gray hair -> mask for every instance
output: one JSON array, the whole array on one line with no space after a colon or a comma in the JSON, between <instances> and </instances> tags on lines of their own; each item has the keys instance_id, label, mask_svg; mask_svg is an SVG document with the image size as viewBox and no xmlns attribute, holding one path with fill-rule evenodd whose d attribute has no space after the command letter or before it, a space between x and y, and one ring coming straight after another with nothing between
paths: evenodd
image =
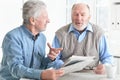
<instances>
[{"instance_id":1,"label":"gray hair","mask_svg":"<svg viewBox=\"0 0 120 80\"><path fill-rule=\"evenodd\" d=\"M72 10L77 6L82 4L83 6L83 4L86 5L86 6L88 9L90 13L90 8L88 4L82 3L77 3L72 6Z\"/></svg>"},{"instance_id":2,"label":"gray hair","mask_svg":"<svg viewBox=\"0 0 120 80\"><path fill-rule=\"evenodd\" d=\"M26 24L24 25L29 24L30 24L29 19L31 18L29 17L37 18L40 14L41 11L45 9L46 9L46 4L43 2L39 0L30 0L26 2L25 2L23 6L23 11L22 15L23 19L23 24Z\"/></svg>"}]
</instances>

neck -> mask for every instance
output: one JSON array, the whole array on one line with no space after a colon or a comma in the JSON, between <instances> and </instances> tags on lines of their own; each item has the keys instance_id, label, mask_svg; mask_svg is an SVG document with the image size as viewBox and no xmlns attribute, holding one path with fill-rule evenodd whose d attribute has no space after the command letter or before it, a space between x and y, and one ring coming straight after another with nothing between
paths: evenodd
<instances>
[{"instance_id":1,"label":"neck","mask_svg":"<svg viewBox=\"0 0 120 80\"><path fill-rule=\"evenodd\" d=\"M28 24L27 26L26 24L27 29L35 36L39 34L38 33L35 29L34 26Z\"/></svg>"}]
</instances>

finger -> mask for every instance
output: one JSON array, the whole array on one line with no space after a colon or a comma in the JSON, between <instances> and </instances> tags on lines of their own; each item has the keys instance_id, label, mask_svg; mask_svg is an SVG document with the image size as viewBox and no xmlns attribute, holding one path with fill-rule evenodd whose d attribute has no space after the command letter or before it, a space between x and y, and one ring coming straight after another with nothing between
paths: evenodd
<instances>
[{"instance_id":1,"label":"finger","mask_svg":"<svg viewBox=\"0 0 120 80\"><path fill-rule=\"evenodd\" d=\"M60 70L56 70L56 76L58 77L64 75L64 70L58 69Z\"/></svg>"},{"instance_id":2,"label":"finger","mask_svg":"<svg viewBox=\"0 0 120 80\"><path fill-rule=\"evenodd\" d=\"M59 50L60 51L64 49L62 48L51 48L53 47L49 44L51 43L47 43L48 47L51 49L55 50Z\"/></svg>"},{"instance_id":3,"label":"finger","mask_svg":"<svg viewBox=\"0 0 120 80\"><path fill-rule=\"evenodd\" d=\"M54 50L52 51L56 54L60 53L60 51L58 50Z\"/></svg>"},{"instance_id":4,"label":"finger","mask_svg":"<svg viewBox=\"0 0 120 80\"><path fill-rule=\"evenodd\" d=\"M58 70L56 70L56 74L59 74L64 73L64 70L60 69Z\"/></svg>"},{"instance_id":5,"label":"finger","mask_svg":"<svg viewBox=\"0 0 120 80\"><path fill-rule=\"evenodd\" d=\"M53 51L58 54L58 52L59 54L61 50L62 52L63 48L52 48Z\"/></svg>"},{"instance_id":6,"label":"finger","mask_svg":"<svg viewBox=\"0 0 120 80\"><path fill-rule=\"evenodd\" d=\"M55 48L60 51L64 49L62 48Z\"/></svg>"},{"instance_id":7,"label":"finger","mask_svg":"<svg viewBox=\"0 0 120 80\"><path fill-rule=\"evenodd\" d=\"M93 71L97 74L104 74L106 72L104 70L96 69Z\"/></svg>"},{"instance_id":8,"label":"finger","mask_svg":"<svg viewBox=\"0 0 120 80\"><path fill-rule=\"evenodd\" d=\"M50 54L47 55L50 55L57 56L57 53L55 51L51 51Z\"/></svg>"},{"instance_id":9,"label":"finger","mask_svg":"<svg viewBox=\"0 0 120 80\"><path fill-rule=\"evenodd\" d=\"M52 49L52 45L51 47L50 43L47 43L48 47L51 49Z\"/></svg>"},{"instance_id":10,"label":"finger","mask_svg":"<svg viewBox=\"0 0 120 80\"><path fill-rule=\"evenodd\" d=\"M97 69L103 69L104 68L103 64L99 64L97 67Z\"/></svg>"},{"instance_id":11,"label":"finger","mask_svg":"<svg viewBox=\"0 0 120 80\"><path fill-rule=\"evenodd\" d=\"M47 56L52 60L54 60L56 57L57 56L49 55Z\"/></svg>"}]
</instances>

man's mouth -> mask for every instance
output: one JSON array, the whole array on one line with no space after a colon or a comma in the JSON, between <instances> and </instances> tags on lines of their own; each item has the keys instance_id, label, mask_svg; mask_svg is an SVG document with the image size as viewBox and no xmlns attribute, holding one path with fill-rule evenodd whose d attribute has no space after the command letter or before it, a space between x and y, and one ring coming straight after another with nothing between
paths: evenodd
<instances>
[{"instance_id":1,"label":"man's mouth","mask_svg":"<svg viewBox=\"0 0 120 80\"><path fill-rule=\"evenodd\" d=\"M78 22L76 22L76 25L82 25L82 23Z\"/></svg>"}]
</instances>

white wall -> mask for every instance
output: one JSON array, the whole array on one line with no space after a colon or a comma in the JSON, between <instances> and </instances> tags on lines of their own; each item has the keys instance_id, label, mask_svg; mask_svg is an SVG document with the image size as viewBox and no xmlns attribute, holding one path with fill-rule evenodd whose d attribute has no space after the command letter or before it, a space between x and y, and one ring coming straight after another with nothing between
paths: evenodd
<instances>
[{"instance_id":1,"label":"white wall","mask_svg":"<svg viewBox=\"0 0 120 80\"><path fill-rule=\"evenodd\" d=\"M120 56L120 36L119 38L120 30L120 4L118 4L116 3L119 2L120 3L120 0L119 1L117 0L112 0L113 2L111 4L111 20L110 25L111 27L109 29L109 34L108 39L109 37L110 50L113 54L113 55L117 56L115 55Z\"/></svg>"},{"instance_id":2,"label":"white wall","mask_svg":"<svg viewBox=\"0 0 120 80\"><path fill-rule=\"evenodd\" d=\"M22 21L21 15L22 1L23 0L0 0L0 60L1 62L2 54L1 47L4 36L7 32L16 27L20 25Z\"/></svg>"},{"instance_id":3,"label":"white wall","mask_svg":"<svg viewBox=\"0 0 120 80\"><path fill-rule=\"evenodd\" d=\"M50 42L51 45L52 43L55 31L59 28L65 25L66 25L66 0L51 0L53 1L49 0L44 0L47 5L49 17L50 18L50 22L47 27L46 31L44 32L47 38L47 42ZM48 51L48 47L46 47L47 49L47 53Z\"/></svg>"}]
</instances>

